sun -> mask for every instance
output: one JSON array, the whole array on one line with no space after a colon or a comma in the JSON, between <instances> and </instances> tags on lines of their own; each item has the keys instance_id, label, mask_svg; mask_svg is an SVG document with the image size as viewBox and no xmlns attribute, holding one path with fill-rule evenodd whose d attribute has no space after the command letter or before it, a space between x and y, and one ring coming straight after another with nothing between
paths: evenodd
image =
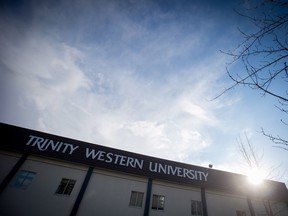
<instances>
[{"instance_id":1,"label":"sun","mask_svg":"<svg viewBox=\"0 0 288 216\"><path fill-rule=\"evenodd\" d=\"M263 180L265 175L264 171L258 168L254 168L250 169L250 170L248 174L248 178L249 182L255 185L259 185L261 184Z\"/></svg>"}]
</instances>

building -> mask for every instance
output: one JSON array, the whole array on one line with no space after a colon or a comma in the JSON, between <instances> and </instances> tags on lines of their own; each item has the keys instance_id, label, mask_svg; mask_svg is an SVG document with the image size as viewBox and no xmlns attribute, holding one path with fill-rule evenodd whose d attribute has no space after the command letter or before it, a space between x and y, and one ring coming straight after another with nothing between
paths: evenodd
<instances>
[{"instance_id":1,"label":"building","mask_svg":"<svg viewBox=\"0 0 288 216\"><path fill-rule=\"evenodd\" d=\"M1 129L0 162L1 166L0 179L1 183L0 206L0 215L58 216L73 215L85 216L95 215L106 216L116 215L135 216L180 216L202 215L207 216L256 216L273 215L288 216L288 192L284 183L266 180L258 187L250 185L245 176L237 174L146 156L99 145L93 144L32 130L1 123Z\"/></svg>"}]
</instances>

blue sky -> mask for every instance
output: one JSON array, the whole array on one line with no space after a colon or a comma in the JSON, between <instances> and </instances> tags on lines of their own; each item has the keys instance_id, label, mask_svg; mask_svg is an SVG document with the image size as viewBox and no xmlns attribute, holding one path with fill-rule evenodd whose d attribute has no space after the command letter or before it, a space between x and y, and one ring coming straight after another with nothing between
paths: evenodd
<instances>
[{"instance_id":1,"label":"blue sky","mask_svg":"<svg viewBox=\"0 0 288 216\"><path fill-rule=\"evenodd\" d=\"M240 136L244 140L245 133L260 152L264 151L264 159L266 166L280 166L281 178L276 179L287 182L288 174L284 172L288 164L287 151L271 147L272 143L259 133L262 127L269 132L282 135L288 130L280 123L281 113L275 107L277 101L246 88L237 88L215 100L211 100L232 83L226 75L226 63L232 60L220 51L233 49L240 42L242 37L237 28L251 31L251 25L236 14L233 9L242 10L247 1L143 1L139 0L123 1L92 0L70 1L8 1L1 3L0 24L0 98L2 102L0 108L0 121L11 124L143 154L207 167L211 163L217 169L246 173L236 144ZM238 70L237 64L230 69Z\"/></svg>"}]
</instances>

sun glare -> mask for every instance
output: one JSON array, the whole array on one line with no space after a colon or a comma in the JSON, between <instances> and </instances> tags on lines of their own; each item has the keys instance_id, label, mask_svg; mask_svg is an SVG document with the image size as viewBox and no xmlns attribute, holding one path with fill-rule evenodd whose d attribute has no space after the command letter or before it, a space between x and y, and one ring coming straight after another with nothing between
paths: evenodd
<instances>
[{"instance_id":1,"label":"sun glare","mask_svg":"<svg viewBox=\"0 0 288 216\"><path fill-rule=\"evenodd\" d=\"M249 180L252 184L257 185L261 184L264 178L264 172L262 170L255 168L254 168L250 170L248 177Z\"/></svg>"}]
</instances>

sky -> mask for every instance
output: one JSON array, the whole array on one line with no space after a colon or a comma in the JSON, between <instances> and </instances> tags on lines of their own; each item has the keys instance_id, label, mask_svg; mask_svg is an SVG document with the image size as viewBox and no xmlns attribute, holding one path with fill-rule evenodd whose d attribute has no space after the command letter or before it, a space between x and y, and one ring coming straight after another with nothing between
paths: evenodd
<instances>
[{"instance_id":1,"label":"sky","mask_svg":"<svg viewBox=\"0 0 288 216\"><path fill-rule=\"evenodd\" d=\"M133 0L71 0L50 1L16 0L0 2L0 118L1 122L128 151L175 161L206 167L211 163L215 169L245 174L247 170L238 148L239 140L245 141L246 135L262 157L266 168L276 167L280 174L273 176L274 180L288 183L288 162L287 151L272 147L272 143L260 133L262 127L269 133L283 135L287 130L280 121L283 117L281 112L274 107L278 102L268 96L264 97L248 88L238 87L216 99L212 99L232 84L226 73L227 63L231 62L231 58L220 51L232 50L244 39L238 29L252 30L251 24L235 13L233 9L242 10L248 3L242 0L233 1ZM237 65L231 65L230 69L237 70Z\"/></svg>"}]
</instances>

